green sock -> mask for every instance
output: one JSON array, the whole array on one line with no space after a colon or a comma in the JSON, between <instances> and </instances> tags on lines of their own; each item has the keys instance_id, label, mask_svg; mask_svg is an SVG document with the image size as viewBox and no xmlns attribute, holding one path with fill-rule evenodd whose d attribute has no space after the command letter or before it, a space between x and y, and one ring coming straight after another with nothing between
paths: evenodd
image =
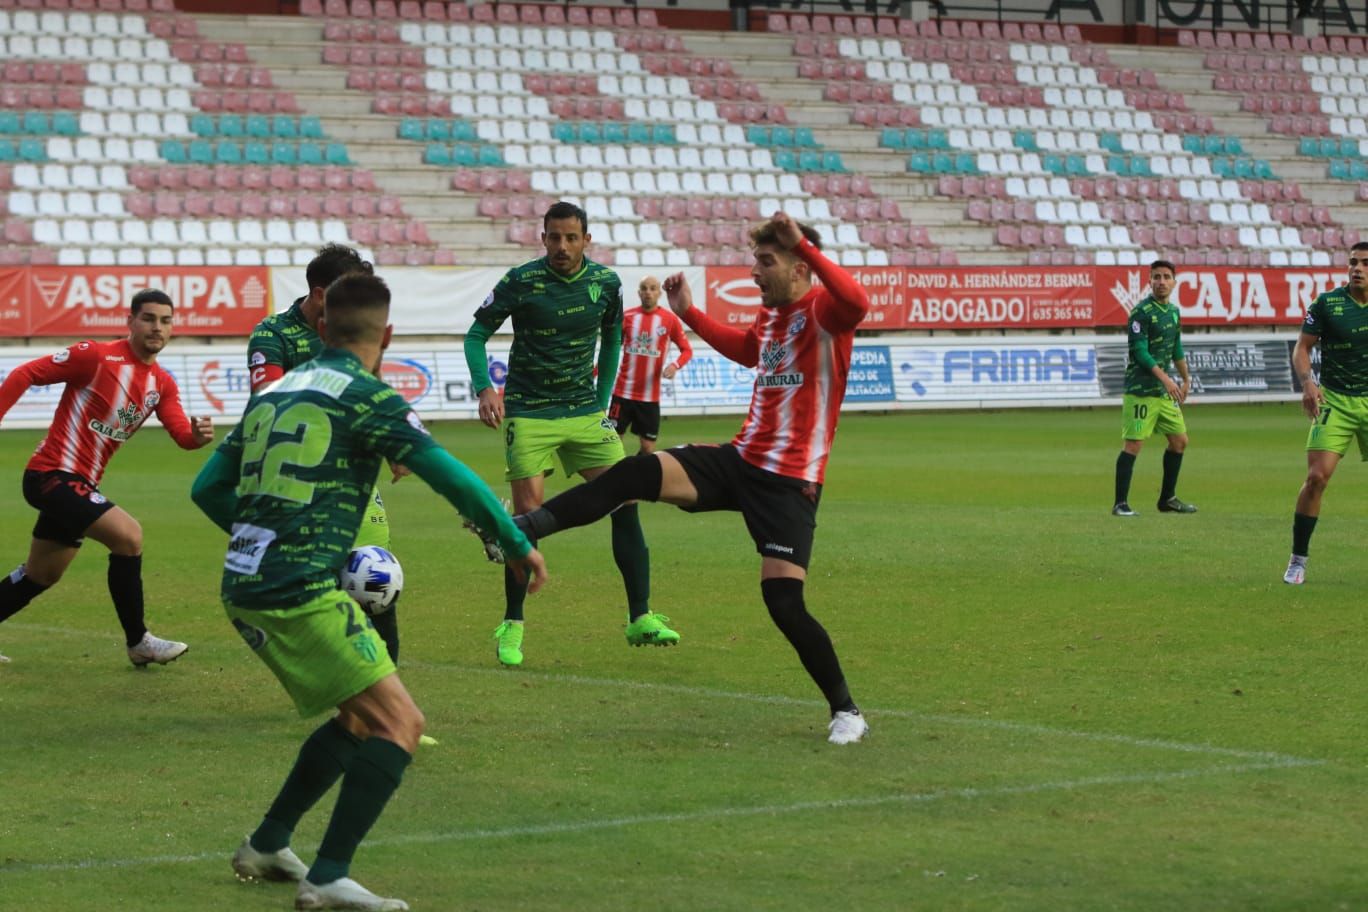
<instances>
[{"instance_id":1,"label":"green sock","mask_svg":"<svg viewBox=\"0 0 1368 912\"><path fill-rule=\"evenodd\" d=\"M613 556L622 576L628 602L629 619L634 620L638 617L649 612L650 576L649 553L640 524L637 504L631 503L620 507L611 514Z\"/></svg>"},{"instance_id":2,"label":"green sock","mask_svg":"<svg viewBox=\"0 0 1368 912\"><path fill-rule=\"evenodd\" d=\"M332 786L342 775L361 745L361 741L349 732L335 719L330 719L313 732L302 745L294 766L258 829L251 836L251 846L259 852L275 852L289 845L291 834L301 818Z\"/></svg>"},{"instance_id":3,"label":"green sock","mask_svg":"<svg viewBox=\"0 0 1368 912\"><path fill-rule=\"evenodd\" d=\"M505 566L504 575L504 586L506 602L505 621L524 621L524 604L527 592L528 582L518 580L511 567ZM530 535L529 540L534 548L537 547L537 540Z\"/></svg>"},{"instance_id":4,"label":"green sock","mask_svg":"<svg viewBox=\"0 0 1368 912\"><path fill-rule=\"evenodd\" d=\"M413 756L393 742L372 736L362 743L345 774L334 810L308 878L311 883L322 885L346 876L356 849L379 817L391 796L399 784Z\"/></svg>"}]
</instances>

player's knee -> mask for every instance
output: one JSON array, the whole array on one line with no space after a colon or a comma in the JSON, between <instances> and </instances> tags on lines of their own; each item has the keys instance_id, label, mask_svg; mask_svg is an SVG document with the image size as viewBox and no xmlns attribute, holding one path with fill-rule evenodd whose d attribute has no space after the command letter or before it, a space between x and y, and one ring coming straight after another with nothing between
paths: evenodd
<instances>
[{"instance_id":1,"label":"player's knee","mask_svg":"<svg viewBox=\"0 0 1368 912\"><path fill-rule=\"evenodd\" d=\"M1321 492L1326 488L1330 479L1330 473L1319 467L1311 467L1308 472L1305 484L1306 488L1313 492Z\"/></svg>"},{"instance_id":2,"label":"player's knee","mask_svg":"<svg viewBox=\"0 0 1368 912\"><path fill-rule=\"evenodd\" d=\"M782 630L787 630L807 614L803 596L803 580L791 578L771 578L761 582L762 595L768 611L775 624Z\"/></svg>"},{"instance_id":3,"label":"player's knee","mask_svg":"<svg viewBox=\"0 0 1368 912\"><path fill-rule=\"evenodd\" d=\"M1183 453L1188 443L1188 437L1184 434L1174 435L1169 438L1169 444L1168 449L1173 452L1178 453Z\"/></svg>"},{"instance_id":4,"label":"player's knee","mask_svg":"<svg viewBox=\"0 0 1368 912\"><path fill-rule=\"evenodd\" d=\"M112 543L110 549L112 553L124 556L137 556L142 554L143 546L143 533L140 524L135 520L130 519L128 525Z\"/></svg>"},{"instance_id":5,"label":"player's knee","mask_svg":"<svg viewBox=\"0 0 1368 912\"><path fill-rule=\"evenodd\" d=\"M41 562L31 562L25 564L23 568L25 577L35 584L46 587L50 587L56 584L63 577L67 564L58 564L46 565Z\"/></svg>"}]
</instances>

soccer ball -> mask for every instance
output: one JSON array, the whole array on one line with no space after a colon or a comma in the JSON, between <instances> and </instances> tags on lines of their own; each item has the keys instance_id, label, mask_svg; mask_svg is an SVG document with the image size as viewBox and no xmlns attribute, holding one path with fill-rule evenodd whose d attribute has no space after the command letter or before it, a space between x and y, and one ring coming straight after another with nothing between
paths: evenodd
<instances>
[{"instance_id":1,"label":"soccer ball","mask_svg":"<svg viewBox=\"0 0 1368 912\"><path fill-rule=\"evenodd\" d=\"M403 586L403 570L396 557L386 549L376 546L367 546L352 551L340 573L340 588L348 594L370 615L380 615L390 610L398 598Z\"/></svg>"}]
</instances>

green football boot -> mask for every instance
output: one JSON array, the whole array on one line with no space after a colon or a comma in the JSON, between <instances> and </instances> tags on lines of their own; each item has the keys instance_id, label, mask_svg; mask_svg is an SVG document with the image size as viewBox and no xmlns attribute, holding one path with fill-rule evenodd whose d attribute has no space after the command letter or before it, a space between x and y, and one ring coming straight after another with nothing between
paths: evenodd
<instances>
[{"instance_id":1,"label":"green football boot","mask_svg":"<svg viewBox=\"0 0 1368 912\"><path fill-rule=\"evenodd\" d=\"M504 666L515 667L521 665L523 661L522 645L524 633L524 626L523 622L505 621L494 631L494 638L497 642L496 653L498 659Z\"/></svg>"},{"instance_id":2,"label":"green football boot","mask_svg":"<svg viewBox=\"0 0 1368 912\"><path fill-rule=\"evenodd\" d=\"M681 636L666 625L670 618L651 612L647 612L628 624L625 629L625 635L629 645L636 646L652 645L657 646L668 646L677 645Z\"/></svg>"}]
</instances>

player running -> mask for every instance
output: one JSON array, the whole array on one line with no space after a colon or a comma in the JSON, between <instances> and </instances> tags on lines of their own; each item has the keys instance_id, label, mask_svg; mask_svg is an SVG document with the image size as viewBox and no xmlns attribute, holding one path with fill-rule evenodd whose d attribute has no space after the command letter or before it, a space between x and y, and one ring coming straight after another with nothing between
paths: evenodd
<instances>
[{"instance_id":1,"label":"player running","mask_svg":"<svg viewBox=\"0 0 1368 912\"><path fill-rule=\"evenodd\" d=\"M662 292L659 279L648 275L639 283L638 294L642 306L626 311L623 318L623 354L608 415L620 437L632 428L639 438L639 454L649 454L655 450L660 428L660 411L661 379L670 379L691 360L693 351L679 319L669 310L659 308ZM677 359L667 364L665 357L670 343L674 344L679 353Z\"/></svg>"},{"instance_id":2,"label":"player running","mask_svg":"<svg viewBox=\"0 0 1368 912\"><path fill-rule=\"evenodd\" d=\"M253 399L230 439L241 438L241 446L221 445L197 477L191 497L230 536L221 589L227 615L245 642L279 679L305 718L336 707L339 713L306 738L293 768L258 828L242 842L231 862L241 878L298 881L296 909L407 910L404 901L378 896L348 877L354 853L399 784L423 733L424 717L401 682L368 617L337 585L337 575L352 547L383 458L404 464L517 557L512 566L536 592L545 578L545 565L484 483L437 444L402 397L375 377L390 337L388 287L374 275L343 276L327 289L321 331L328 347ZM307 868L288 847L296 823L341 778L340 792L314 864Z\"/></svg>"},{"instance_id":3,"label":"player running","mask_svg":"<svg viewBox=\"0 0 1368 912\"><path fill-rule=\"evenodd\" d=\"M692 307L691 292L681 273L667 278L664 284L670 306L694 332L725 357L758 370L749 412L739 433L729 444L682 446L625 459L589 483L571 489L515 521L536 538L593 522L631 500L665 501L689 512L740 511L761 558L761 593L770 615L830 704L829 741L838 745L858 742L869 728L854 702L827 630L805 610L804 587L824 475L844 397L855 331L870 306L862 285L820 252L818 232L781 212L750 234L754 250L753 278L761 292L763 309L748 331L725 326Z\"/></svg>"},{"instance_id":4,"label":"player running","mask_svg":"<svg viewBox=\"0 0 1368 912\"><path fill-rule=\"evenodd\" d=\"M1348 258L1349 271L1347 285L1319 296L1308 309L1293 355L1293 370L1303 389L1302 409L1313 422L1306 442L1307 476L1297 498L1294 515L1292 553L1283 578L1285 583L1298 586L1304 583L1310 540L1316 526L1325 488L1352 441L1356 441L1361 456L1368 461L1368 241L1353 245ZM1311 353L1319 345L1321 358L1319 381L1311 369Z\"/></svg>"},{"instance_id":5,"label":"player running","mask_svg":"<svg viewBox=\"0 0 1368 912\"><path fill-rule=\"evenodd\" d=\"M567 475L577 473L587 480L596 477L625 456L621 441L606 413L622 343L622 297L620 277L610 268L590 261L584 254L590 239L585 212L571 203L557 202L545 212L542 240L548 255L508 271L483 303L465 339L465 354L474 390L478 392L480 420L489 427L503 430L506 468L516 512L526 512L540 505L544 497L544 476L552 472L557 457ZM626 588L629 621L624 631L629 644L667 646L679 642L679 634L666 626L669 619L649 611L649 555L635 505L627 505L612 516L612 551ZM523 663L524 587L511 573L505 573L505 618L494 633L497 660L510 667ZM486 342L510 316L514 335L503 397L490 383ZM595 344L600 340L595 380ZM486 542L490 559L499 559Z\"/></svg>"},{"instance_id":6,"label":"player running","mask_svg":"<svg viewBox=\"0 0 1368 912\"><path fill-rule=\"evenodd\" d=\"M108 463L115 453L154 413L180 448L196 450L214 439L209 417L186 418L176 383L156 361L173 335L174 305L164 292L148 288L131 297L128 338L109 342L84 341L15 368L0 386L0 419L34 385L66 384L49 432L29 461L23 476L23 497L39 512L26 562L0 581L0 623L15 614L60 580L88 536L110 549L107 585L125 635L127 654L134 666L169 663L186 652L187 644L154 636L145 625L142 574L143 534L139 522L103 495L98 488Z\"/></svg>"}]
</instances>

